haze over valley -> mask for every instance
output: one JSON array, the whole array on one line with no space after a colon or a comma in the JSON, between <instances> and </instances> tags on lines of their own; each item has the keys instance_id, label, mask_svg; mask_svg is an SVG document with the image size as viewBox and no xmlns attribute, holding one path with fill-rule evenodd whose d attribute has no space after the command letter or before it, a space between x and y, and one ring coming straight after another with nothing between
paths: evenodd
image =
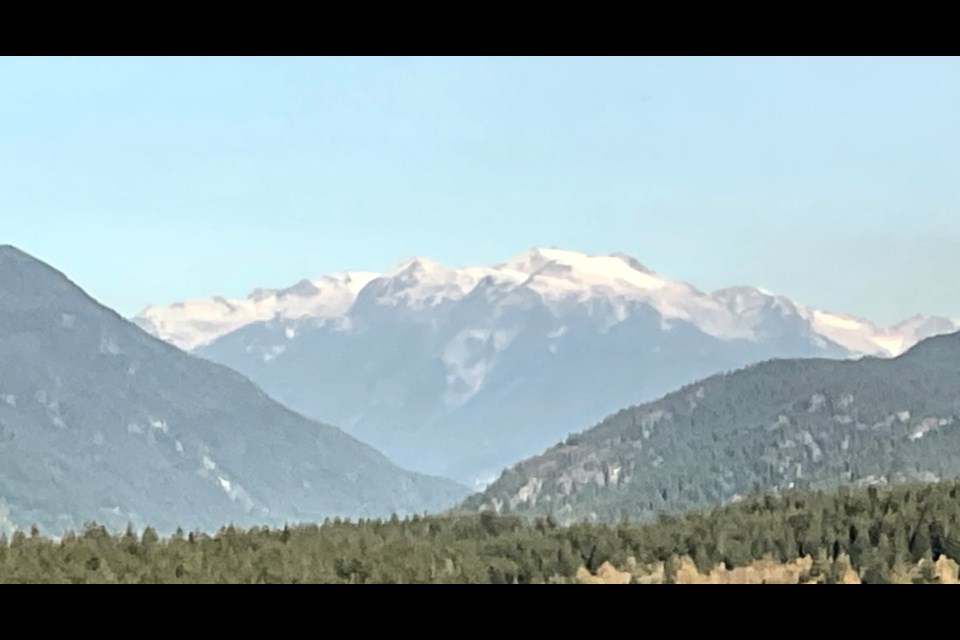
<instances>
[{"instance_id":1,"label":"haze over valley","mask_svg":"<svg viewBox=\"0 0 960 640\"><path fill-rule=\"evenodd\" d=\"M916 315L886 328L848 314L815 309L758 287L736 286L707 293L690 284L664 277L623 253L593 256L569 250L533 248L495 265L451 268L426 258L409 258L384 274L345 271L298 283L284 290L258 289L243 299L208 298L145 308L134 321L145 330L176 345L241 372L282 403L312 418L338 425L406 467L482 488L505 468L624 407L653 399L694 380L770 358L897 356L924 338L960 329L957 319Z\"/></svg>"},{"instance_id":2,"label":"haze over valley","mask_svg":"<svg viewBox=\"0 0 960 640\"><path fill-rule=\"evenodd\" d=\"M960 59L947 57L189 57L6 57L0 67L0 583L323 583L668 584L673 583L960 584L960 279Z\"/></svg>"}]
</instances>

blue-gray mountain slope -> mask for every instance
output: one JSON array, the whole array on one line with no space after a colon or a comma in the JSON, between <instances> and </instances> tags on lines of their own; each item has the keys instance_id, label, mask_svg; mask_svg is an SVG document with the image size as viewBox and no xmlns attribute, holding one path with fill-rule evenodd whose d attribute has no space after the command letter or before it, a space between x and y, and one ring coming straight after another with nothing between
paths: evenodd
<instances>
[{"instance_id":1,"label":"blue-gray mountain slope","mask_svg":"<svg viewBox=\"0 0 960 640\"><path fill-rule=\"evenodd\" d=\"M0 247L0 526L37 524L49 531L76 528L91 520L122 527L128 522L162 528L215 528L230 522L250 525L321 519L328 516L362 517L440 509L463 498L467 490L451 481L404 471L372 448L333 427L309 420L277 403L241 375L225 367L185 353L149 335L89 297L62 274L11 246Z\"/></svg>"}]
</instances>

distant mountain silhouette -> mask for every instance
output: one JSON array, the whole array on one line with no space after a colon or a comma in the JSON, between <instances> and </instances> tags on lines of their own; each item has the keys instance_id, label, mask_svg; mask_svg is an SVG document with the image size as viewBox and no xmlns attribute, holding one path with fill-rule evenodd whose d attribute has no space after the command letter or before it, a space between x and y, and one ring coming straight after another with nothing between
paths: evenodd
<instances>
[{"instance_id":1,"label":"distant mountain silhouette","mask_svg":"<svg viewBox=\"0 0 960 640\"><path fill-rule=\"evenodd\" d=\"M336 425L379 449L402 466L479 486L494 479L507 466L539 452L569 434L622 407L652 399L699 378L773 357L857 357L864 354L894 356L924 337L958 329L953 320L915 317L887 329L850 316L819 311L755 287L733 287L706 294L687 283L669 280L624 254L590 256L558 249L530 249L499 265L451 268L425 258L407 259L386 273L343 272L281 290L259 290L240 300L208 299L146 309L136 321L150 332L247 375L273 397L301 413Z\"/></svg>"}]
</instances>

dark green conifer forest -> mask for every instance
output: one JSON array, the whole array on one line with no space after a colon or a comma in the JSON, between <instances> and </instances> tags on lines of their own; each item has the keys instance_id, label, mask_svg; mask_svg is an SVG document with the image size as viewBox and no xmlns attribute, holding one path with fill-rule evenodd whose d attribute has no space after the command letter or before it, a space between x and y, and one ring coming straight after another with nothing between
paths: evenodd
<instances>
[{"instance_id":1,"label":"dark green conifer forest","mask_svg":"<svg viewBox=\"0 0 960 640\"><path fill-rule=\"evenodd\" d=\"M709 511L660 516L656 522L608 524L584 523L561 526L548 517L531 520L488 513L351 521L334 520L318 525L297 525L281 529L225 527L213 535L181 531L162 539L151 529L113 534L97 524L54 540L35 530L0 539L0 583L575 583L608 567L627 569L621 582L644 582L638 568L660 563L665 568L660 582L678 581L679 559L689 559L701 573L746 566L761 559L782 563L808 557L809 565L797 581L827 583L844 581L845 572L852 571L861 583L910 582L956 582L956 564L960 559L960 481L844 490L829 492L795 491L776 496L758 495Z\"/></svg>"}]
</instances>

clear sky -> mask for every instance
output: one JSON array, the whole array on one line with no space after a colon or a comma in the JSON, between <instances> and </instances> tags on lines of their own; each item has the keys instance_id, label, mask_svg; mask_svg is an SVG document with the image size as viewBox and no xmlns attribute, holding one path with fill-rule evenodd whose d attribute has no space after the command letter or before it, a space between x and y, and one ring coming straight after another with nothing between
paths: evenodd
<instances>
[{"instance_id":1,"label":"clear sky","mask_svg":"<svg viewBox=\"0 0 960 640\"><path fill-rule=\"evenodd\" d=\"M626 252L665 276L687 280L705 290L737 284L761 285L807 303L888 323L916 313L960 315L960 58L679 58L92 58L1 58L0 63L0 243L11 243L57 266L108 306L130 316L147 304L217 294L241 297L257 286L282 286L344 268L382 270L414 254L456 265L499 262L531 246L555 246L593 253Z\"/></svg>"}]
</instances>

